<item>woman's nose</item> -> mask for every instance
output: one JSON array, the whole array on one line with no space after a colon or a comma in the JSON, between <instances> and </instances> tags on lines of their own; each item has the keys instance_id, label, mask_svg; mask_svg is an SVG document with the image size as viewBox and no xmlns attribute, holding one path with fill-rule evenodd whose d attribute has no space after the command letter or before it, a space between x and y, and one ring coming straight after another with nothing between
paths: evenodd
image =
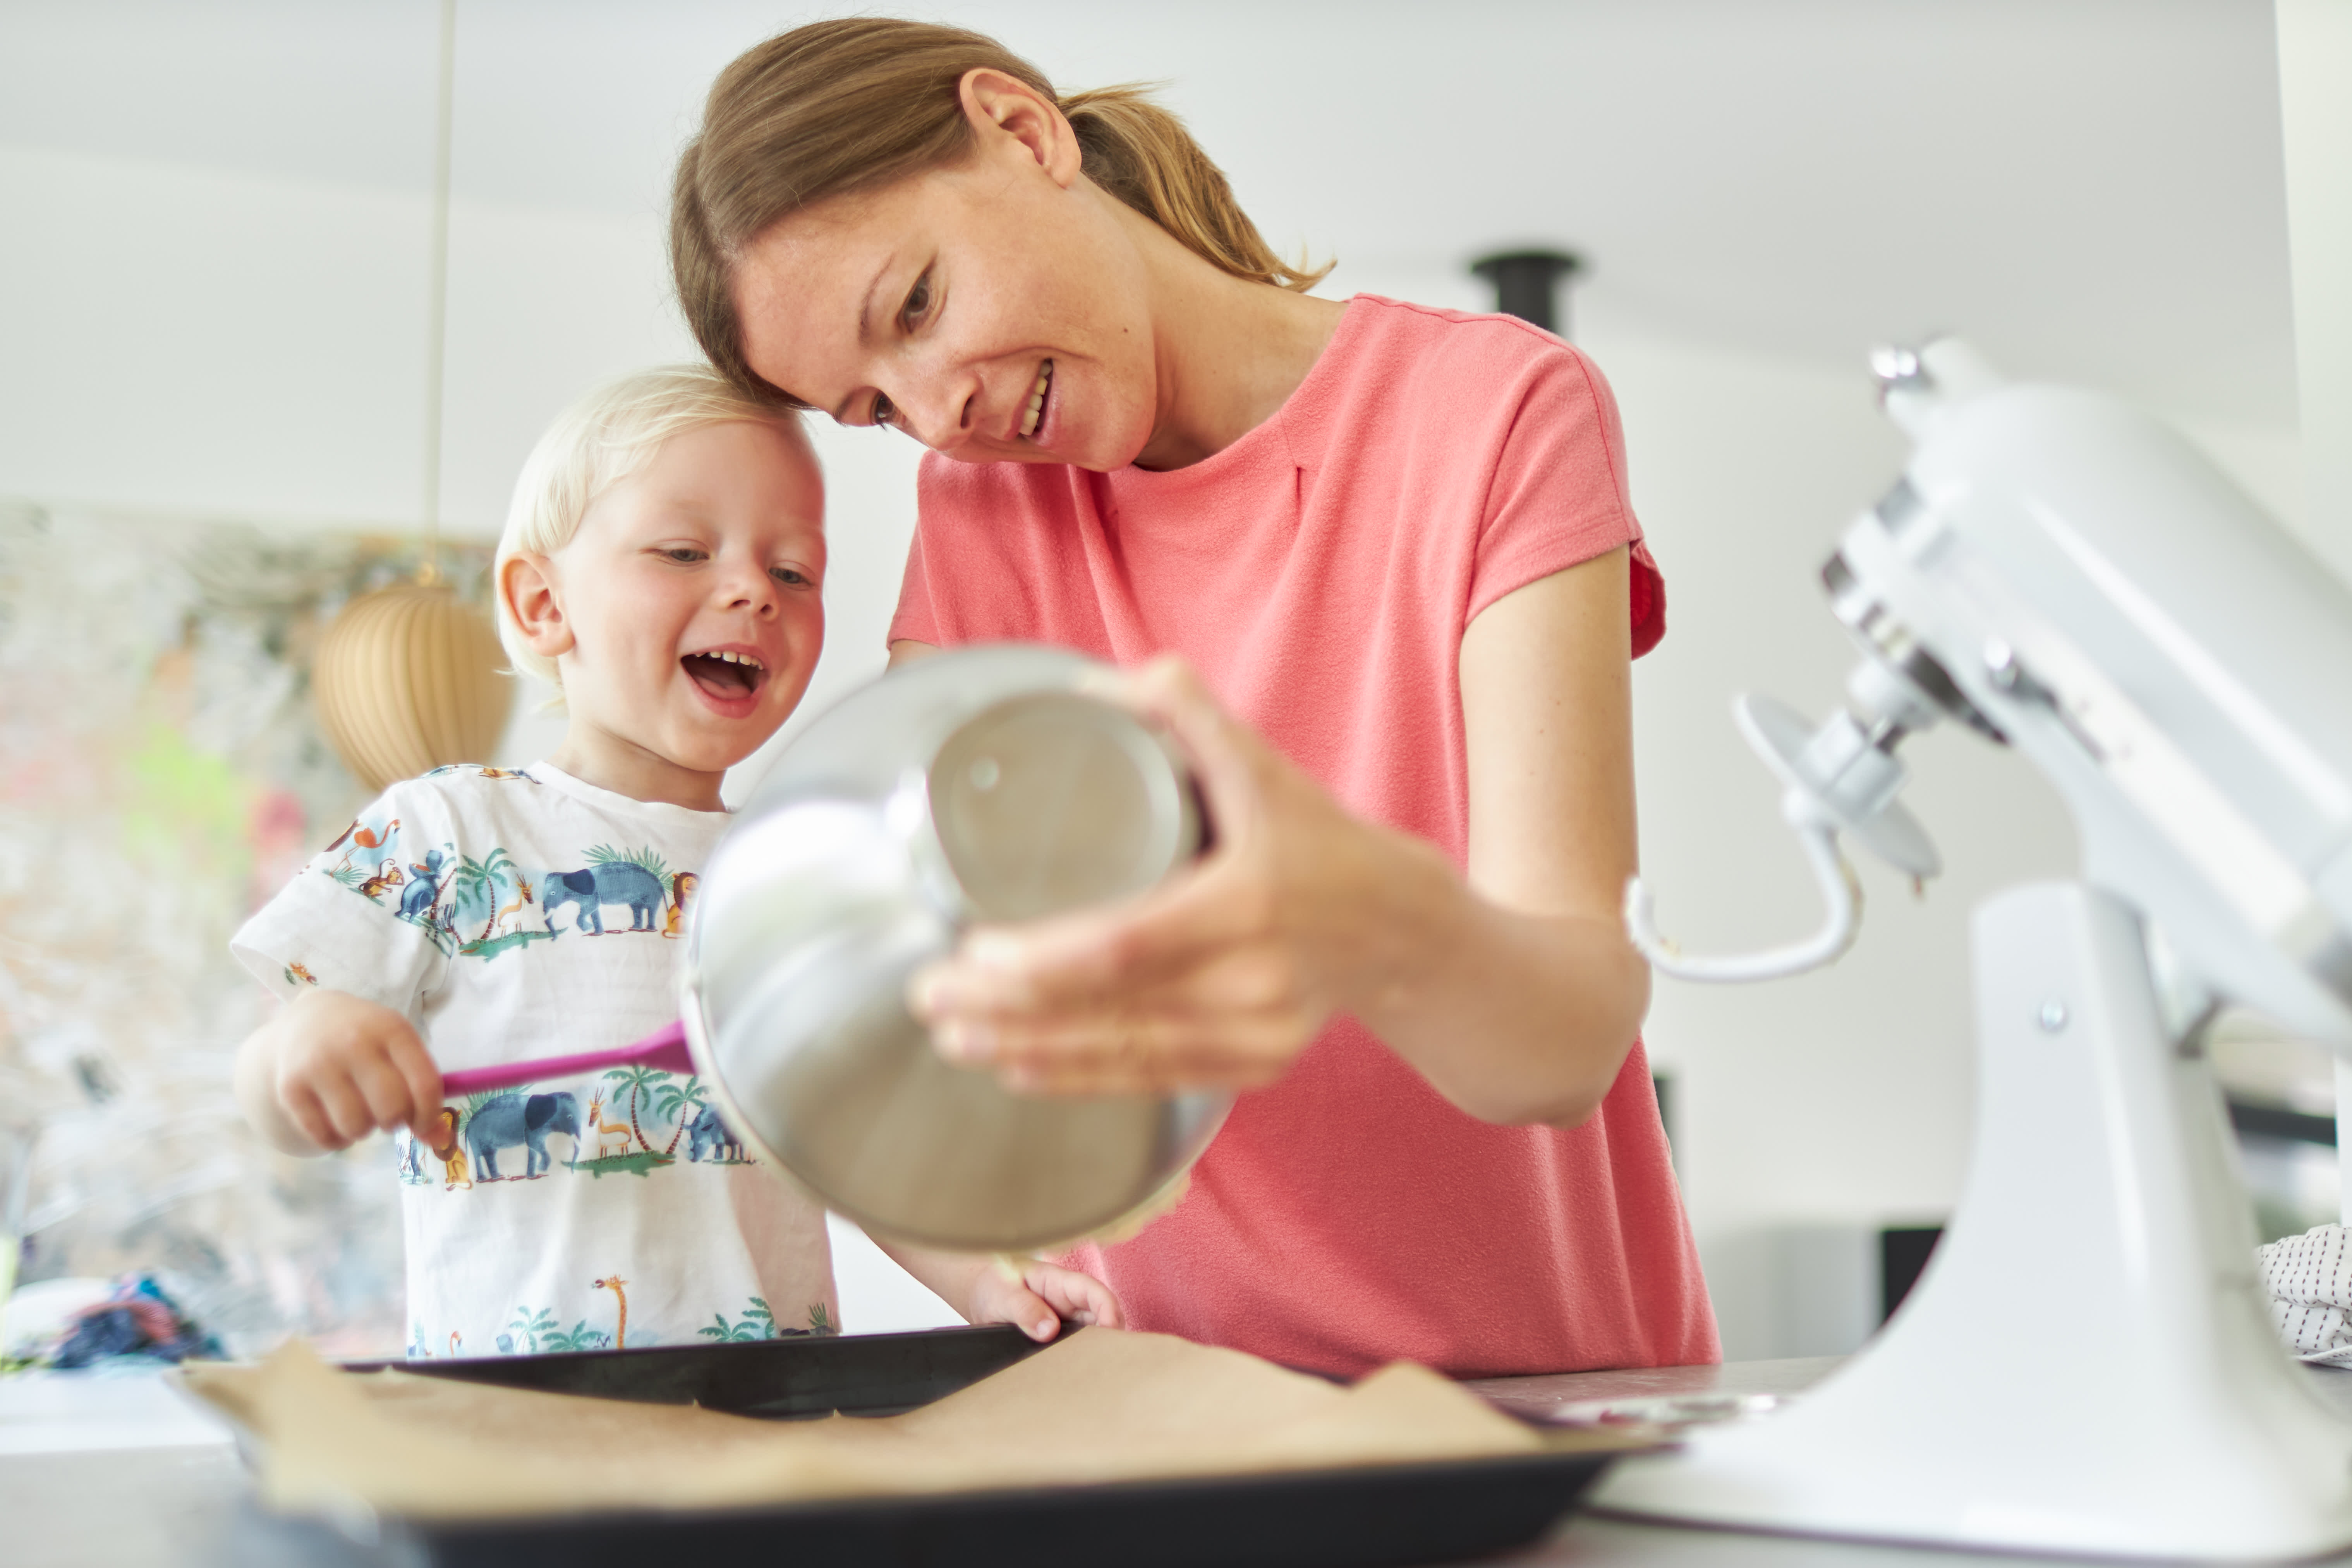
<instances>
[{"instance_id":1,"label":"woman's nose","mask_svg":"<svg viewBox=\"0 0 2352 1568\"><path fill-rule=\"evenodd\" d=\"M968 373L928 375L908 389L909 395L898 401L910 432L925 447L946 454L954 451L982 433L977 427L980 389L977 376Z\"/></svg>"}]
</instances>

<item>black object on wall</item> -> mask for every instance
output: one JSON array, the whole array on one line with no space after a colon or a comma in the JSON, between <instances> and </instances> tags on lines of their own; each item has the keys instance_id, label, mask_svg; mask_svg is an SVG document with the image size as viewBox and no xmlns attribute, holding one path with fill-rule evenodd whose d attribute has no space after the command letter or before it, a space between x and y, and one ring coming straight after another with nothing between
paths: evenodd
<instances>
[{"instance_id":1,"label":"black object on wall","mask_svg":"<svg viewBox=\"0 0 2352 1568\"><path fill-rule=\"evenodd\" d=\"M1520 318L1564 338L1569 337L1569 314L1559 291L1559 284L1583 268L1580 258L1570 253L1545 250L1528 250L1495 254L1472 262L1471 270L1496 288L1497 311Z\"/></svg>"},{"instance_id":2,"label":"black object on wall","mask_svg":"<svg viewBox=\"0 0 2352 1568\"><path fill-rule=\"evenodd\" d=\"M1882 1323L1890 1319L1919 1279L1943 1233L1943 1226L1884 1227L1879 1233Z\"/></svg>"}]
</instances>

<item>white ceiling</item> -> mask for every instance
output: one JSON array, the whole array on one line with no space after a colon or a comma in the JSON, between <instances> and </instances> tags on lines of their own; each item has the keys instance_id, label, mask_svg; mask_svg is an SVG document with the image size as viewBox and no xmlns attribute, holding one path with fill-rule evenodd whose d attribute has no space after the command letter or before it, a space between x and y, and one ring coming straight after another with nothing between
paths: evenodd
<instances>
[{"instance_id":1,"label":"white ceiling","mask_svg":"<svg viewBox=\"0 0 2352 1568\"><path fill-rule=\"evenodd\" d=\"M1589 319L1773 353L1852 364L1869 342L1944 325L1966 329L2018 368L2102 381L2188 414L2267 426L2293 422L2294 378L2271 8L2262 0L1619 0L1615 5L1266 1L943 3L916 9L993 31L1068 87L1159 78L1274 240L1343 258L1343 275L1437 276L1501 241L1548 240L1584 251L1595 268L1578 307ZM0 5L0 142L345 184L415 188L426 181L436 6L431 0L8 0ZM461 0L456 180L461 198L644 216L659 210L668 163L714 71L744 45L819 10L724 0Z\"/></svg>"}]
</instances>

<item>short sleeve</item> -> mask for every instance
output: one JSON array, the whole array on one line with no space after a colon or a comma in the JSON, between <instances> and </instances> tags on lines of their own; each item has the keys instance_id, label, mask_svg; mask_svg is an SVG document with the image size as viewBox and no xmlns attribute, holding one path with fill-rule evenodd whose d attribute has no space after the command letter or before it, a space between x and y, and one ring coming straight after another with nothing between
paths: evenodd
<instances>
[{"instance_id":1,"label":"short sleeve","mask_svg":"<svg viewBox=\"0 0 2352 1568\"><path fill-rule=\"evenodd\" d=\"M458 863L452 815L432 786L415 781L395 786L370 806L237 931L229 943L234 956L272 993L286 1000L314 985L341 991L386 1005L421 1022L424 1002L441 984L453 939L436 922L438 888Z\"/></svg>"},{"instance_id":2,"label":"short sleeve","mask_svg":"<svg viewBox=\"0 0 2352 1568\"><path fill-rule=\"evenodd\" d=\"M912 641L940 647L944 642L929 592L921 530L919 526L909 546L898 603L887 633L887 642Z\"/></svg>"},{"instance_id":3,"label":"short sleeve","mask_svg":"<svg viewBox=\"0 0 2352 1568\"><path fill-rule=\"evenodd\" d=\"M1490 484L1475 556L1465 621L1520 587L1622 546L1630 546L1631 651L1637 658L1656 646L1664 632L1664 584L1632 510L1622 435L1613 395L1596 366L1578 351L1563 346L1535 360L1519 384L1520 395Z\"/></svg>"}]
</instances>

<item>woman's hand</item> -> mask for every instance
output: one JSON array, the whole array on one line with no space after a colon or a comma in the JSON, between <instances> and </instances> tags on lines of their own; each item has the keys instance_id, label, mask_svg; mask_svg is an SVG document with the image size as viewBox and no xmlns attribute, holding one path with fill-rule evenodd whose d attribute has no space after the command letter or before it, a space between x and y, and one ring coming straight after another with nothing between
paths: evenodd
<instances>
[{"instance_id":1,"label":"woman's hand","mask_svg":"<svg viewBox=\"0 0 2352 1568\"><path fill-rule=\"evenodd\" d=\"M321 988L299 995L244 1042L236 1068L241 1107L266 1140L288 1153L314 1153L342 1149L379 1129L405 1125L419 1138L430 1142L443 1102L440 1072L408 1019L394 1010L345 993Z\"/></svg>"},{"instance_id":2,"label":"woman's hand","mask_svg":"<svg viewBox=\"0 0 2352 1568\"><path fill-rule=\"evenodd\" d=\"M1459 666L1468 777L1467 876L1427 841L1353 817L1314 780L1221 709L1185 665L1165 658L1118 680L1115 693L1165 722L1191 753L1217 838L1204 859L1129 903L1024 925L974 931L954 955L915 976L908 1001L949 1060L994 1069L1013 1089L1058 1094L1255 1088L1276 1079L1336 1011L1350 1013L1463 1111L1493 1122L1575 1125L1591 1113L1620 1077L1648 1003L1649 972L1625 936L1619 904L1636 865L1627 627L1628 552L1622 547L1507 594L1479 614L1464 637Z\"/></svg>"},{"instance_id":3,"label":"woman's hand","mask_svg":"<svg viewBox=\"0 0 2352 1568\"><path fill-rule=\"evenodd\" d=\"M956 954L916 976L909 1001L949 1060L995 1068L1015 1089L1056 1093L1137 1092L1205 1087L1241 1089L1272 1083L1357 990L1384 945L1382 911L1414 887L1455 880L1439 854L1416 839L1354 819L1309 776L1223 710L1183 661L1167 657L1118 679L1108 694L1165 722L1192 758L1216 840L1207 857L1156 889L1121 906L972 932Z\"/></svg>"}]
</instances>

